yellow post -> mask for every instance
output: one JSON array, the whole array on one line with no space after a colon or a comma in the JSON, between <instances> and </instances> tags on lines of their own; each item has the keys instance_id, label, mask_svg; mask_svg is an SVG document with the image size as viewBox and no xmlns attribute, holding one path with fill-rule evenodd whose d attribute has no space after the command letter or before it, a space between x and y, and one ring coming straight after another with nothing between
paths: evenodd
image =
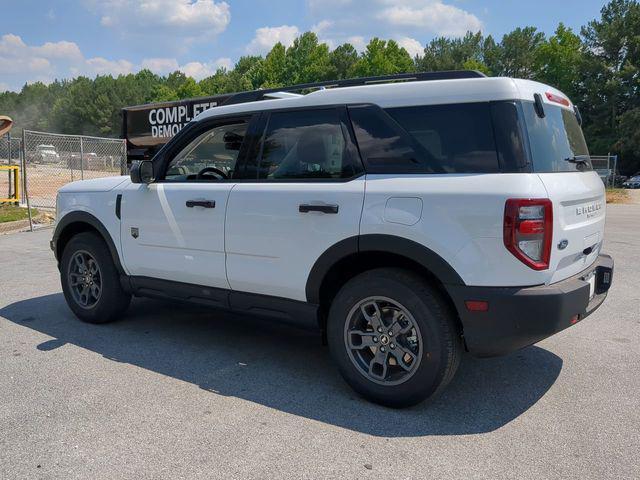
<instances>
[{"instance_id":1,"label":"yellow post","mask_svg":"<svg viewBox=\"0 0 640 480\"><path fill-rule=\"evenodd\" d=\"M14 182L15 188L14 186L16 200L15 204L19 206L20 198L20 182L19 167L18 167L13 171L14 175Z\"/></svg>"},{"instance_id":2,"label":"yellow post","mask_svg":"<svg viewBox=\"0 0 640 480\"><path fill-rule=\"evenodd\" d=\"M0 165L0 171L10 171L13 175L13 181L15 186L14 193L11 197L7 198L0 198L0 203L14 203L15 205L19 205L20 197L20 181L19 166L15 165Z\"/></svg>"}]
</instances>

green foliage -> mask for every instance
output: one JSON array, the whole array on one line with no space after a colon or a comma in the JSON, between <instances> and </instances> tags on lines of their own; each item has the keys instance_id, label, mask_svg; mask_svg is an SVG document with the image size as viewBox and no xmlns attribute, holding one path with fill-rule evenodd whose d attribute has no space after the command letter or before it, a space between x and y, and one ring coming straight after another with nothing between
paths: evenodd
<instances>
[{"instance_id":1,"label":"green foliage","mask_svg":"<svg viewBox=\"0 0 640 480\"><path fill-rule=\"evenodd\" d=\"M178 71L163 77L146 70L114 78L108 75L91 79L84 77L44 84L38 82L25 85L19 93L9 92L0 93L0 113L14 117L17 134L24 128L65 133L118 136L121 130L121 107L160 101L166 101L327 80L410 72L469 69L481 71L488 75L530 78L555 86L568 95L580 107L584 120L584 129L591 151L595 154L610 152L620 153L620 171L628 174L640 171L640 5L637 0L612 0L601 9L600 16L583 27L579 36L561 23L549 38L532 26L517 28L503 36L499 42L491 36L470 32L460 38L435 38L426 45L423 53L413 59L395 40L371 39L363 52L358 53L352 44L345 43L332 50L311 32L304 33L288 48L278 42L266 56L243 56L231 70L221 69L199 82Z\"/></svg>"},{"instance_id":2,"label":"green foliage","mask_svg":"<svg viewBox=\"0 0 640 480\"><path fill-rule=\"evenodd\" d=\"M295 39L293 45L287 49L285 57L285 83L294 84L308 83L318 81L329 80L331 75L330 64L329 49L328 45L319 43L316 34L312 32L307 32Z\"/></svg>"},{"instance_id":3,"label":"green foliage","mask_svg":"<svg viewBox=\"0 0 640 480\"><path fill-rule=\"evenodd\" d=\"M630 174L635 174L640 172L640 108L636 108L623 113L619 118L619 132L617 141L613 144L613 150L620 154L621 158L625 160L626 171Z\"/></svg>"},{"instance_id":4,"label":"green foliage","mask_svg":"<svg viewBox=\"0 0 640 480\"><path fill-rule=\"evenodd\" d=\"M424 51L424 55L417 60L417 66L419 71L453 70L468 69L479 70L485 73L490 71L484 60L484 40L480 32L474 34L469 31L463 38L451 39L444 37L437 38L431 41Z\"/></svg>"},{"instance_id":5,"label":"green foliage","mask_svg":"<svg viewBox=\"0 0 640 480\"><path fill-rule=\"evenodd\" d=\"M620 150L622 171L628 174L636 173L640 169L639 140L637 130L639 117L637 110L640 106L640 5L637 1L625 0L614 0L602 7L600 19L591 21L588 25L582 28L584 64L581 70L583 86L582 97L578 99L584 113L585 121L585 135L591 149L604 152Z\"/></svg>"},{"instance_id":6,"label":"green foliage","mask_svg":"<svg viewBox=\"0 0 640 480\"><path fill-rule=\"evenodd\" d=\"M334 75L334 79L344 79L348 78L358 60L358 54L355 48L350 43L346 43L339 46L330 53L330 62Z\"/></svg>"},{"instance_id":7,"label":"green foliage","mask_svg":"<svg viewBox=\"0 0 640 480\"><path fill-rule=\"evenodd\" d=\"M573 33L571 29L560 23L553 36L539 46L534 53L534 70L536 79L554 86L574 99L578 93L577 85L584 59L580 37Z\"/></svg>"},{"instance_id":8,"label":"green foliage","mask_svg":"<svg viewBox=\"0 0 640 480\"><path fill-rule=\"evenodd\" d=\"M385 75L409 72L414 71L415 67L414 63L408 52L397 44L394 40L385 41L378 38L372 38L365 50L351 70L352 76L361 77Z\"/></svg>"},{"instance_id":9,"label":"green foliage","mask_svg":"<svg viewBox=\"0 0 640 480\"><path fill-rule=\"evenodd\" d=\"M536 53L538 49L543 43L545 39L544 33L540 32L534 27L527 27L523 28L517 28L511 32L504 35L500 45L500 52L498 56L498 69L502 75L519 78L532 78L535 71L535 63Z\"/></svg>"}]
</instances>

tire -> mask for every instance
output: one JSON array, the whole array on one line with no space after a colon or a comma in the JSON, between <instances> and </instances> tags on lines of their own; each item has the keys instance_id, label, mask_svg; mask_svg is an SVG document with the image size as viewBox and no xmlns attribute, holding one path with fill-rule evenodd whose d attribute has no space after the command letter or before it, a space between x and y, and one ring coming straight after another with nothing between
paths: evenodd
<instances>
[{"instance_id":1,"label":"tire","mask_svg":"<svg viewBox=\"0 0 640 480\"><path fill-rule=\"evenodd\" d=\"M60 268L62 288L68 306L79 319L85 322L97 324L110 322L119 318L127 308L132 297L121 288L119 275L110 252L105 242L99 235L89 232L83 232L74 236L65 247L62 256ZM79 257L84 262L86 274L80 273L83 269ZM85 291L85 282L87 287L85 295L81 295L79 291Z\"/></svg>"},{"instance_id":2,"label":"tire","mask_svg":"<svg viewBox=\"0 0 640 480\"><path fill-rule=\"evenodd\" d=\"M382 268L365 272L353 278L343 286L334 299L330 308L327 325L327 338L331 354L342 376L354 390L370 401L393 408L401 408L414 405L440 393L452 379L457 369L462 352L461 337L455 322L454 314L436 290L423 278L407 270L388 268ZM373 326L381 316L383 320L382 334L376 336Z\"/></svg>"}]
</instances>

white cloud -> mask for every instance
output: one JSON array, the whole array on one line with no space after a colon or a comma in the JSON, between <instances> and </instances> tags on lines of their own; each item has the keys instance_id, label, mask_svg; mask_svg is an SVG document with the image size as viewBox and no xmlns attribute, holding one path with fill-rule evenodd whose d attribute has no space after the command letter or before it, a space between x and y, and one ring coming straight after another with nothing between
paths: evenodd
<instances>
[{"instance_id":1,"label":"white cloud","mask_svg":"<svg viewBox=\"0 0 640 480\"><path fill-rule=\"evenodd\" d=\"M296 37L300 35L300 31L297 26L282 25L278 27L263 27L256 30L254 38L251 41L246 48L246 52L253 54L263 54L268 52L276 43L280 42L286 47L290 46Z\"/></svg>"},{"instance_id":2,"label":"white cloud","mask_svg":"<svg viewBox=\"0 0 640 480\"><path fill-rule=\"evenodd\" d=\"M69 65L82 59L78 56L79 50L76 44L69 42L46 43L40 46L27 46L19 35L5 34L0 39L0 68L6 84L6 80L27 77L31 80L49 82L53 80L52 74L58 64ZM20 84L25 83L20 79Z\"/></svg>"},{"instance_id":3,"label":"white cloud","mask_svg":"<svg viewBox=\"0 0 640 480\"><path fill-rule=\"evenodd\" d=\"M95 57L86 60L85 64L86 68L84 73L91 76L96 75L111 75L115 76L128 74L134 72L134 65L130 62L126 60L110 60L100 57Z\"/></svg>"},{"instance_id":4,"label":"white cloud","mask_svg":"<svg viewBox=\"0 0 640 480\"><path fill-rule=\"evenodd\" d=\"M424 47L418 40L408 37L401 37L396 40L399 45L407 50L407 51L412 58L423 55L424 51Z\"/></svg>"},{"instance_id":5,"label":"white cloud","mask_svg":"<svg viewBox=\"0 0 640 480\"><path fill-rule=\"evenodd\" d=\"M365 47L358 39L377 37L383 39L399 39L404 42L403 46L412 54L422 52L422 48L418 51L416 42L407 40L419 38L422 42L436 35L453 36L463 36L467 30L477 31L482 29L482 21L474 14L462 8L464 4L461 0L307 0L309 14L315 24L310 28L318 34L321 41L328 43L333 48L349 40L360 52Z\"/></svg>"},{"instance_id":6,"label":"white cloud","mask_svg":"<svg viewBox=\"0 0 640 480\"><path fill-rule=\"evenodd\" d=\"M351 36L347 38L346 37L346 42L351 44L358 52L363 52L366 48L367 42L363 36Z\"/></svg>"},{"instance_id":7,"label":"white cloud","mask_svg":"<svg viewBox=\"0 0 640 480\"><path fill-rule=\"evenodd\" d=\"M11 90L9 85L5 83L1 82L0 83L0 93L2 93L6 91L10 91Z\"/></svg>"},{"instance_id":8,"label":"white cloud","mask_svg":"<svg viewBox=\"0 0 640 480\"><path fill-rule=\"evenodd\" d=\"M222 57L214 61L214 65L216 68L223 68L227 70L231 70L233 67L233 62L230 58L226 57Z\"/></svg>"},{"instance_id":9,"label":"white cloud","mask_svg":"<svg viewBox=\"0 0 640 480\"><path fill-rule=\"evenodd\" d=\"M147 69L155 73L163 75L178 70L179 66L177 59L173 58L148 58L141 61L141 66L143 69Z\"/></svg>"},{"instance_id":10,"label":"white cloud","mask_svg":"<svg viewBox=\"0 0 640 480\"><path fill-rule=\"evenodd\" d=\"M58 59L65 59L73 61L82 59L83 56L78 45L72 42L64 41L57 42L47 42L39 47L33 47L33 52L44 57Z\"/></svg>"},{"instance_id":11,"label":"white cloud","mask_svg":"<svg viewBox=\"0 0 640 480\"><path fill-rule=\"evenodd\" d=\"M223 32L229 24L231 19L231 12L229 4L223 1L205 0L89 0L90 8L100 17L100 21L103 26L119 31L124 35L135 35L143 31L147 39L151 36L161 40L174 42L185 41L192 41L196 39L208 39Z\"/></svg>"},{"instance_id":12,"label":"white cloud","mask_svg":"<svg viewBox=\"0 0 640 480\"><path fill-rule=\"evenodd\" d=\"M229 70L232 66L232 61L228 58L220 58L214 61L205 63L197 62L190 62L179 67L179 70L198 81L215 74L218 69L223 68Z\"/></svg>"},{"instance_id":13,"label":"white cloud","mask_svg":"<svg viewBox=\"0 0 640 480\"><path fill-rule=\"evenodd\" d=\"M334 25L334 22L326 19L315 24L311 27L311 31L315 32L319 36L324 32Z\"/></svg>"},{"instance_id":14,"label":"white cloud","mask_svg":"<svg viewBox=\"0 0 640 480\"><path fill-rule=\"evenodd\" d=\"M187 75L192 77L196 80L200 80L216 73L218 69L222 68L230 70L234 64L230 58L224 57L208 62L203 62L193 61L182 65L174 58L152 58L144 59L141 63L141 68L146 68L157 74L164 75L179 70Z\"/></svg>"},{"instance_id":15,"label":"white cloud","mask_svg":"<svg viewBox=\"0 0 640 480\"><path fill-rule=\"evenodd\" d=\"M71 78L82 75L92 77L99 75L125 75L146 68L158 74L163 75L179 70L198 80L214 74L220 67L229 70L234 66L232 60L226 57L204 62L193 61L182 64L175 58L157 57L143 59L139 65L125 59L110 59L102 57L85 58L77 44L65 41L53 43L49 42L39 46L28 46L18 35L7 34L0 37L0 70L3 76L0 86L0 91L21 88L23 84L38 81L49 84L55 79Z\"/></svg>"},{"instance_id":16,"label":"white cloud","mask_svg":"<svg viewBox=\"0 0 640 480\"><path fill-rule=\"evenodd\" d=\"M379 12L376 16L378 20L388 23L395 27L407 27L420 28L440 35L451 36L458 36L463 35L468 31L476 32L482 29L482 22L474 15L458 7L444 3L440 0L411 0L402 2L398 1L382 0L384 4L388 5Z\"/></svg>"},{"instance_id":17,"label":"white cloud","mask_svg":"<svg viewBox=\"0 0 640 480\"><path fill-rule=\"evenodd\" d=\"M68 41L48 42L38 46L29 46L19 36L12 34L7 34L0 37L0 70L7 79L13 80L12 84L17 87L27 82L41 81L45 83L50 83L56 78L67 78L71 76L84 75L94 76L104 74L116 75L129 73L134 70L134 65L126 60L111 60L100 57L86 59L77 44Z\"/></svg>"},{"instance_id":18,"label":"white cloud","mask_svg":"<svg viewBox=\"0 0 640 480\"><path fill-rule=\"evenodd\" d=\"M6 34L1 37L0 42L0 54L16 54L22 49L27 48L26 44L22 40L20 36L12 34Z\"/></svg>"}]
</instances>

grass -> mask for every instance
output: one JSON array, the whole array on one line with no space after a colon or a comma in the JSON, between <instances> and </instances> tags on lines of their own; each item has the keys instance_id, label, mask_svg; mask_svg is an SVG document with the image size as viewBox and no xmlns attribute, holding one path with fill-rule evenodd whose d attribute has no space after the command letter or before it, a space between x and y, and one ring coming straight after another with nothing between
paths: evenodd
<instances>
[{"instance_id":1,"label":"grass","mask_svg":"<svg viewBox=\"0 0 640 480\"><path fill-rule=\"evenodd\" d=\"M629 200L629 195L626 189L618 188L606 188L606 203L627 203Z\"/></svg>"},{"instance_id":2,"label":"grass","mask_svg":"<svg viewBox=\"0 0 640 480\"><path fill-rule=\"evenodd\" d=\"M0 205L0 223L8 222L26 219L28 218L28 209L13 205ZM38 214L37 210L31 208L32 216L34 216Z\"/></svg>"}]
</instances>

